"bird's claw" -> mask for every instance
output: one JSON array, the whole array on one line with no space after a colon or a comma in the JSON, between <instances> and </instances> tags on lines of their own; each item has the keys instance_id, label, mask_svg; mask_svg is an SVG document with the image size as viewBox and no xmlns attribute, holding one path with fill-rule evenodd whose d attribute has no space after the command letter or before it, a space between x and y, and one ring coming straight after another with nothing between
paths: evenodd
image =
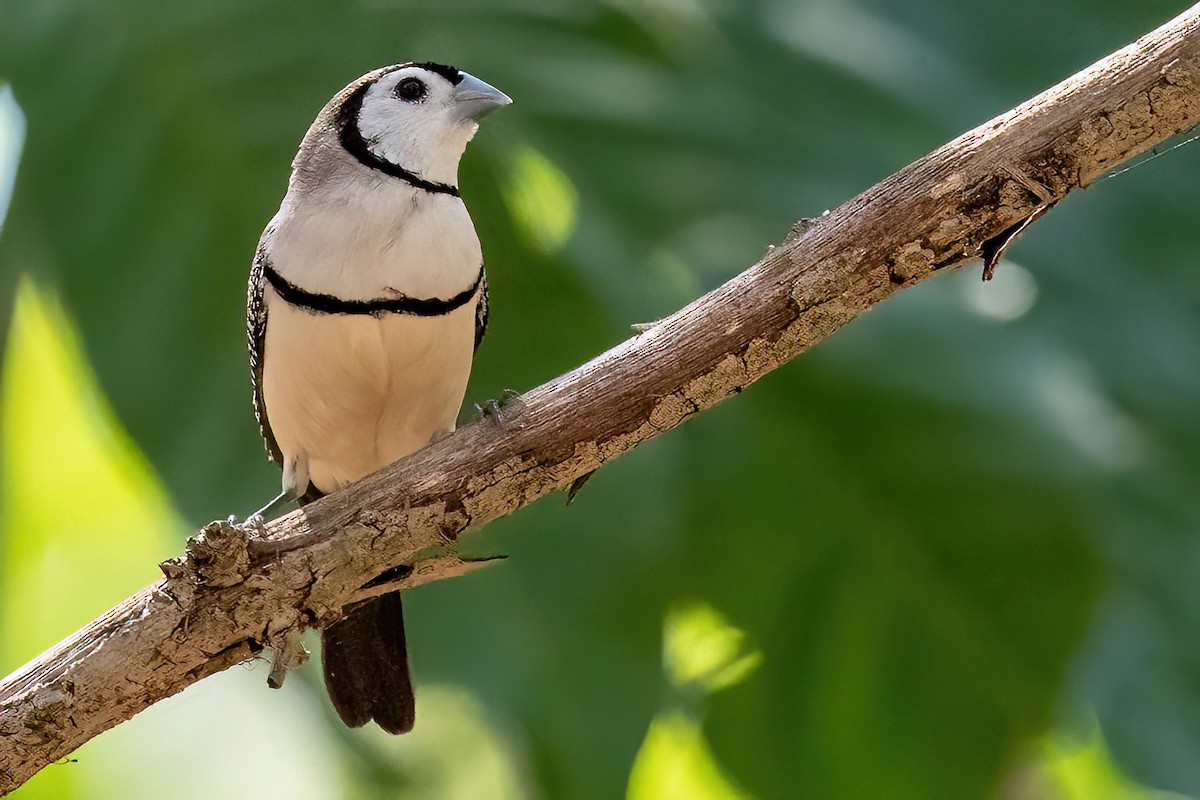
<instances>
[{"instance_id":1,"label":"bird's claw","mask_svg":"<svg viewBox=\"0 0 1200 800\"><path fill-rule=\"evenodd\" d=\"M267 530L263 516L260 512L255 512L246 518L245 520L239 521L236 515L229 515L226 521L231 526L256 535L260 538L266 538L267 534Z\"/></svg>"},{"instance_id":2,"label":"bird's claw","mask_svg":"<svg viewBox=\"0 0 1200 800\"><path fill-rule=\"evenodd\" d=\"M639 323L631 323L630 328L635 332L639 334L644 333L657 327L661 324L662 320L660 319L649 322Z\"/></svg>"},{"instance_id":3,"label":"bird's claw","mask_svg":"<svg viewBox=\"0 0 1200 800\"><path fill-rule=\"evenodd\" d=\"M489 399L481 403L475 403L474 407L477 417L481 420L488 417L498 417L501 410L501 404L495 399Z\"/></svg>"},{"instance_id":4,"label":"bird's claw","mask_svg":"<svg viewBox=\"0 0 1200 800\"><path fill-rule=\"evenodd\" d=\"M477 414L479 419L490 418L499 420L505 407L512 401L519 397L519 392L511 389L504 389L499 398L488 399L482 404L478 403L474 404L474 408Z\"/></svg>"}]
</instances>

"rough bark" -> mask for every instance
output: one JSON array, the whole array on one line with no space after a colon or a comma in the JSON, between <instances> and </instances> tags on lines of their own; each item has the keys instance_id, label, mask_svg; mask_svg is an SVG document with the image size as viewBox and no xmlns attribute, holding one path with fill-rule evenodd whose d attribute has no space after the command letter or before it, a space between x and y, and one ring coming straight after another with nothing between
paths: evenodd
<instances>
[{"instance_id":1,"label":"rough bark","mask_svg":"<svg viewBox=\"0 0 1200 800\"><path fill-rule=\"evenodd\" d=\"M298 632L333 621L347 602L380 591L380 575L389 587L409 586L460 574L474 565L455 556L456 537L557 490L567 489L607 462L732 395L799 354L895 291L981 254L990 270L1012 236L1070 192L1200 120L1200 5L1015 109L948 143L793 234L734 279L595 359L513 401L497 414L253 533L213 522L190 541L185 555L163 565L165 578L123 602L0 683L0 792L11 791L43 767L154 703L215 672L271 649L278 653L272 681L303 659Z\"/></svg>"}]
</instances>

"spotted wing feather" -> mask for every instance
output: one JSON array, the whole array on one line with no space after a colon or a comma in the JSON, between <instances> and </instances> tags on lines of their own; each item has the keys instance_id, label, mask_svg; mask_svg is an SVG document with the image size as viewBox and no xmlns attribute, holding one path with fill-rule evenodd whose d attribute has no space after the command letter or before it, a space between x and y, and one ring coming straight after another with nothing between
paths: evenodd
<instances>
[{"instance_id":1,"label":"spotted wing feather","mask_svg":"<svg viewBox=\"0 0 1200 800\"><path fill-rule=\"evenodd\" d=\"M259 430L270 459L279 464L283 463L282 455L269 424L263 394L263 371L267 314L267 308L264 298L265 279L263 272L264 249L260 246L251 265L247 294L247 338L251 371L253 403Z\"/></svg>"},{"instance_id":2,"label":"spotted wing feather","mask_svg":"<svg viewBox=\"0 0 1200 800\"><path fill-rule=\"evenodd\" d=\"M476 352L485 335L489 316L489 296L486 271L483 271L481 276L479 300L476 307L475 332L474 345Z\"/></svg>"}]
</instances>

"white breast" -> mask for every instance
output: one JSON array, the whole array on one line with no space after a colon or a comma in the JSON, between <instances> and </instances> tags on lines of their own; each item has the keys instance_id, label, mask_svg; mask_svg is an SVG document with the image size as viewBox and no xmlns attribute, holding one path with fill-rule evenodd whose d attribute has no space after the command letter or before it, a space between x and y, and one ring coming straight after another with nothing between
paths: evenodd
<instances>
[{"instance_id":1,"label":"white breast","mask_svg":"<svg viewBox=\"0 0 1200 800\"><path fill-rule=\"evenodd\" d=\"M329 190L317 195L287 196L270 225L271 233L266 240L273 266L284 278L308 291L350 299L368 300L404 294L413 297L452 297L473 283L482 262L481 248L469 214L459 198L444 194L430 194L394 178L369 184L367 192L358 181L340 191Z\"/></svg>"},{"instance_id":2,"label":"white breast","mask_svg":"<svg viewBox=\"0 0 1200 800\"><path fill-rule=\"evenodd\" d=\"M364 315L319 314L289 305L269 286L263 290L268 315L263 358L263 399L271 429L286 462L299 456L307 461L309 479L321 492L330 492L426 445L435 435L452 430L463 398L473 355L476 299L439 318L400 314ZM349 195L335 191L296 199L286 197L264 241L271 264L286 280L309 292L362 300L392 297L398 293L417 298L451 298L475 283L482 261L479 243L465 207L457 197L424 193L393 178L375 190Z\"/></svg>"}]
</instances>

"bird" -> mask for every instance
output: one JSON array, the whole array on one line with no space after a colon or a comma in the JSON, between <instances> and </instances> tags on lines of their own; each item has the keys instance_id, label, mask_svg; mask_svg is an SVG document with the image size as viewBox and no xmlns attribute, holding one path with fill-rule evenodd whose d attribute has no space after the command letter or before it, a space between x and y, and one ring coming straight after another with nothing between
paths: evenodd
<instances>
[{"instance_id":1,"label":"bird","mask_svg":"<svg viewBox=\"0 0 1200 800\"><path fill-rule=\"evenodd\" d=\"M247 330L254 411L268 456L282 468L282 493L250 518L258 521L291 503L306 504L423 447L454 430L473 360L488 323L488 289L480 242L457 185L459 161L484 115L513 101L503 92L464 71L444 64L405 62L369 71L343 88L324 106L300 142L280 208L264 229L251 264L247 295ZM399 591L350 607L321 633L324 680L335 711L350 728L372 721L391 734L411 731L415 709Z\"/></svg>"}]
</instances>

